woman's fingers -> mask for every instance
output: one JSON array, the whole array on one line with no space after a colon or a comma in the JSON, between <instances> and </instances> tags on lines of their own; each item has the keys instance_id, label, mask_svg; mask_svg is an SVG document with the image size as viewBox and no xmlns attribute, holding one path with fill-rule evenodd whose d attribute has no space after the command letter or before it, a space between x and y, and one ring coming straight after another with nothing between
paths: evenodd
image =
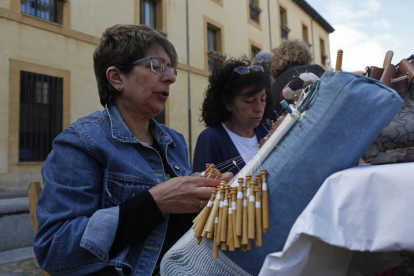
<instances>
[{"instance_id":1,"label":"woman's fingers","mask_svg":"<svg viewBox=\"0 0 414 276\"><path fill-rule=\"evenodd\" d=\"M218 180L220 181L224 181L229 182L233 177L234 176L232 172L227 172L223 174Z\"/></svg>"}]
</instances>

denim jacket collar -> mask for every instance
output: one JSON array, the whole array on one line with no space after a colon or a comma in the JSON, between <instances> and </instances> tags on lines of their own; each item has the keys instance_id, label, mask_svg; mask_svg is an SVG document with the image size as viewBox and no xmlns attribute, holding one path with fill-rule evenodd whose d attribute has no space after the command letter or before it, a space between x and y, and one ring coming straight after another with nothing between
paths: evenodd
<instances>
[{"instance_id":1,"label":"denim jacket collar","mask_svg":"<svg viewBox=\"0 0 414 276\"><path fill-rule=\"evenodd\" d=\"M139 140L134 136L125 123L122 118L116 106L114 105L106 105L105 110L109 117L111 124L111 133L113 138L119 140L120 142L139 143L143 145L148 147L148 144ZM154 138L160 146L172 143L175 146L174 142L170 135L164 131L159 123L155 119L151 118L149 128Z\"/></svg>"}]
</instances>

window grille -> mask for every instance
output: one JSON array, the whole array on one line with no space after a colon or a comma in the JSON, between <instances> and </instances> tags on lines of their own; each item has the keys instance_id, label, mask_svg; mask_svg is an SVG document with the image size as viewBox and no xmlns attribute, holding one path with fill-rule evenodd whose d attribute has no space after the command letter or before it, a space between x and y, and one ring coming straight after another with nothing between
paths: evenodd
<instances>
[{"instance_id":1,"label":"window grille","mask_svg":"<svg viewBox=\"0 0 414 276\"><path fill-rule=\"evenodd\" d=\"M61 24L62 22L62 4L63 6L62 0L21 0L20 9L21 12L33 16L49 21Z\"/></svg>"},{"instance_id":2,"label":"window grille","mask_svg":"<svg viewBox=\"0 0 414 276\"><path fill-rule=\"evenodd\" d=\"M208 27L207 30L207 34L208 54L208 70L211 71L222 66L222 62L220 58L221 53L218 52L217 37L218 34L216 30L213 29Z\"/></svg>"},{"instance_id":3,"label":"window grille","mask_svg":"<svg viewBox=\"0 0 414 276\"><path fill-rule=\"evenodd\" d=\"M326 66L327 56L325 52L325 44L323 39L320 39L320 43L321 59L321 64L324 66Z\"/></svg>"},{"instance_id":4,"label":"window grille","mask_svg":"<svg viewBox=\"0 0 414 276\"><path fill-rule=\"evenodd\" d=\"M258 1L252 0L249 1L250 19L256 22L257 23L259 23L259 16L261 12L261 10L258 5Z\"/></svg>"},{"instance_id":5,"label":"window grille","mask_svg":"<svg viewBox=\"0 0 414 276\"><path fill-rule=\"evenodd\" d=\"M156 28L156 2L151 0L141 0L141 9L140 11L141 15L140 19L140 23L149 26L154 29Z\"/></svg>"},{"instance_id":6,"label":"window grille","mask_svg":"<svg viewBox=\"0 0 414 276\"><path fill-rule=\"evenodd\" d=\"M56 77L23 71L20 71L20 106L19 129L19 162L43 162L51 150L53 139L62 131L63 119L63 78Z\"/></svg>"},{"instance_id":7,"label":"window grille","mask_svg":"<svg viewBox=\"0 0 414 276\"><path fill-rule=\"evenodd\" d=\"M290 32L290 28L287 25L287 14L286 10L281 7L280 8L280 16L281 34L281 38L284 39L288 39L288 33Z\"/></svg>"}]
</instances>

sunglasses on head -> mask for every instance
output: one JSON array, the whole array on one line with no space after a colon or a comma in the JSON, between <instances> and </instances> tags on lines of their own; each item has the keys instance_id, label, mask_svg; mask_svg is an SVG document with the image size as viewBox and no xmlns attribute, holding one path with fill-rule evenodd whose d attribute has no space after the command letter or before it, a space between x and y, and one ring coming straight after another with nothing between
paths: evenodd
<instances>
[{"instance_id":1,"label":"sunglasses on head","mask_svg":"<svg viewBox=\"0 0 414 276\"><path fill-rule=\"evenodd\" d=\"M264 68L262 66L258 65L253 65L251 66L242 66L236 67L233 71L237 73L242 75L247 74L249 74L251 72L264 72Z\"/></svg>"}]
</instances>

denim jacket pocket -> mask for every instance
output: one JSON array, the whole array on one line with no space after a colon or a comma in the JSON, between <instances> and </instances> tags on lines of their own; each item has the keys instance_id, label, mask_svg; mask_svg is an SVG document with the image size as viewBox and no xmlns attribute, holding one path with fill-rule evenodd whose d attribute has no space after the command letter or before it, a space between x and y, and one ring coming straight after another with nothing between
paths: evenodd
<instances>
[{"instance_id":1,"label":"denim jacket pocket","mask_svg":"<svg viewBox=\"0 0 414 276\"><path fill-rule=\"evenodd\" d=\"M159 183L157 180L151 179L147 177L134 176L121 174L111 173L106 173L105 178L105 185L106 189L104 206L107 207L117 206L124 202L128 199L136 196L151 188Z\"/></svg>"}]
</instances>

